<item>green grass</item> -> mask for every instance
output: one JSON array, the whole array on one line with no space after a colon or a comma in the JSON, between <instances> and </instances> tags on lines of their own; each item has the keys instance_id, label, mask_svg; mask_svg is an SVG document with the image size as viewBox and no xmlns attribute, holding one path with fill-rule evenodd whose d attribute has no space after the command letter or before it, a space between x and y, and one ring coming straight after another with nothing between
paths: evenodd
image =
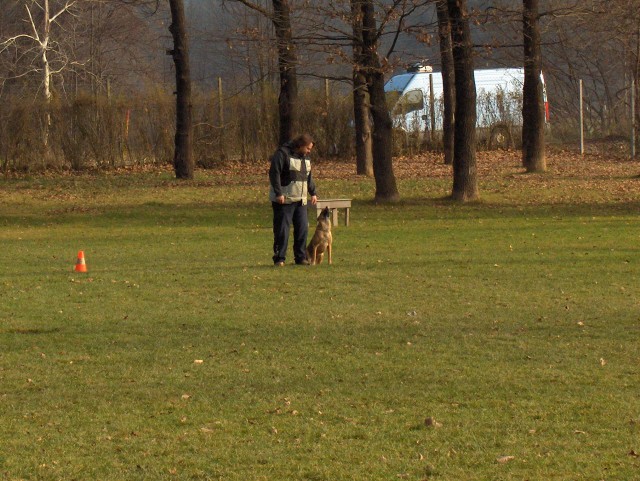
<instances>
[{"instance_id":1,"label":"green grass","mask_svg":"<svg viewBox=\"0 0 640 481\"><path fill-rule=\"evenodd\" d=\"M353 196L352 226L334 228L334 266L272 268L271 262L271 214L261 176L232 185L214 173L198 173L198 182L176 182L167 173L2 180L0 186L0 478L5 479L77 480L172 479L253 480L630 480L640 478L640 384L640 330L638 189L624 197L568 202L561 198L565 190L561 182L539 202L536 182L508 176L486 181L484 202L459 207L439 199L449 184L440 179L400 180L404 202L395 206L372 205L372 180L317 180L325 195ZM85 250L88 274L72 272L78 250ZM426 417L433 417L441 426L425 426Z\"/></svg>"}]
</instances>

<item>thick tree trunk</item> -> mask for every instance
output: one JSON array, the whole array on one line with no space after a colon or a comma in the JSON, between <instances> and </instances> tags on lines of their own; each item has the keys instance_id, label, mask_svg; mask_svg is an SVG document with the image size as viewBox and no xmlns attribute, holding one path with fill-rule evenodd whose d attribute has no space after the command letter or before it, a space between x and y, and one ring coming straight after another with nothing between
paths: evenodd
<instances>
[{"instance_id":1,"label":"thick tree trunk","mask_svg":"<svg viewBox=\"0 0 640 481\"><path fill-rule=\"evenodd\" d=\"M372 150L373 158L373 168L376 187L375 202L397 202L400 197L397 187L392 162L392 121L386 103L384 88L384 74L378 53L378 41L373 0L363 0L362 4L363 60L371 103L371 113L373 120Z\"/></svg>"},{"instance_id":2,"label":"thick tree trunk","mask_svg":"<svg viewBox=\"0 0 640 481\"><path fill-rule=\"evenodd\" d=\"M455 117L454 138L453 183L452 199L460 201L469 201L477 199L478 195L476 156L476 93L472 44L466 4L466 0L448 0L448 8L452 32L452 38L455 79Z\"/></svg>"},{"instance_id":3,"label":"thick tree trunk","mask_svg":"<svg viewBox=\"0 0 640 481\"><path fill-rule=\"evenodd\" d=\"M370 116L370 100L365 73L362 68L363 61L362 48L362 9L359 0L351 0L351 7L353 22L353 59L354 63L353 74L354 125L355 129L356 163L356 174L373 177L372 138Z\"/></svg>"},{"instance_id":4,"label":"thick tree trunk","mask_svg":"<svg viewBox=\"0 0 640 481\"><path fill-rule=\"evenodd\" d=\"M444 109L443 116L443 139L444 163L448 165L453 165L454 147L454 122L455 100L455 84L450 21L449 20L448 9L446 0L437 0L437 10L439 41L442 70L443 92Z\"/></svg>"},{"instance_id":5,"label":"thick tree trunk","mask_svg":"<svg viewBox=\"0 0 640 481\"><path fill-rule=\"evenodd\" d=\"M177 179L192 179L194 174L192 139L193 128L192 121L191 80L189 62L189 52L186 31L186 25L183 0L170 0L170 5L172 20L169 30L173 36L174 48L170 53L174 60L176 75L176 127L174 161L174 170Z\"/></svg>"},{"instance_id":6,"label":"thick tree trunk","mask_svg":"<svg viewBox=\"0 0 640 481\"><path fill-rule=\"evenodd\" d=\"M354 115L356 158L356 174L373 177L372 135L370 117L370 97L368 92L366 80L361 72L354 72Z\"/></svg>"},{"instance_id":7,"label":"thick tree trunk","mask_svg":"<svg viewBox=\"0 0 640 481\"><path fill-rule=\"evenodd\" d=\"M544 172L546 168L544 137L544 110L543 87L540 76L541 70L541 58L540 35L538 17L538 0L523 0L524 65L523 105L522 110L523 118L522 145L523 164L527 172Z\"/></svg>"},{"instance_id":8,"label":"thick tree trunk","mask_svg":"<svg viewBox=\"0 0 640 481\"><path fill-rule=\"evenodd\" d=\"M294 137L297 120L297 100L298 94L296 65L297 59L295 44L293 43L289 4L287 0L273 0L273 21L277 43L280 84L280 90L278 104L280 125L279 130L279 144L281 145Z\"/></svg>"}]
</instances>

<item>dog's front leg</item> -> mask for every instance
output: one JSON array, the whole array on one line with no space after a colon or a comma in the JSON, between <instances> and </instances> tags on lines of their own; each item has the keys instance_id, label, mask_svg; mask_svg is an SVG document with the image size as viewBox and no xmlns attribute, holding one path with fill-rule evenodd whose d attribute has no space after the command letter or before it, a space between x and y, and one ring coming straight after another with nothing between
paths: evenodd
<instances>
[{"instance_id":1,"label":"dog's front leg","mask_svg":"<svg viewBox=\"0 0 640 481\"><path fill-rule=\"evenodd\" d=\"M327 246L328 260L329 265L333 264L332 263L332 245L330 242Z\"/></svg>"}]
</instances>

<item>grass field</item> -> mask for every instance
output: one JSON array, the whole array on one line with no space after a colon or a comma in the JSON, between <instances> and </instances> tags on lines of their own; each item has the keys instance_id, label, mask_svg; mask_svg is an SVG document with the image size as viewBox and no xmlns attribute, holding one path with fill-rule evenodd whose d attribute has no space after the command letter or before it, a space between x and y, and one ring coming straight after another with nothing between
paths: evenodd
<instances>
[{"instance_id":1,"label":"grass field","mask_svg":"<svg viewBox=\"0 0 640 481\"><path fill-rule=\"evenodd\" d=\"M373 181L349 175L350 165L318 165L317 181L322 197L353 197L352 226L334 228L334 265L271 267L271 217L264 170L198 172L196 181L178 182L167 171L0 179L0 478L8 480L298 480L302 481L371 480L640 480L640 223L640 164L595 157L581 158L550 154L550 173L536 176L522 175L515 153L481 164L481 202L458 206L443 199L452 183L447 168L429 160L398 166L402 202L392 206L372 205ZM72 272L78 250L85 251L88 274Z\"/></svg>"}]
</instances>

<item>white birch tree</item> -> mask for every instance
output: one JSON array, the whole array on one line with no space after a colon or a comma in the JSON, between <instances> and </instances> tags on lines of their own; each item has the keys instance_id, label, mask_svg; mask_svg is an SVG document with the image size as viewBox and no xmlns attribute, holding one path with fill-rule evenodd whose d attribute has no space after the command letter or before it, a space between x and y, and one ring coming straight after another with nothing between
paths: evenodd
<instances>
[{"instance_id":1,"label":"white birch tree","mask_svg":"<svg viewBox=\"0 0 640 481\"><path fill-rule=\"evenodd\" d=\"M55 75L64 71L72 61L62 46L61 39L64 35L64 28L61 20L66 16L74 17L77 13L75 9L78 0L67 0L52 6L49 0L28 0L23 3L25 12L21 24L22 28L16 33L0 41L0 53L7 51L12 51L12 56L17 62L11 76L16 79L34 74L40 76L40 84L45 106L45 115L43 129L43 143L46 154L49 149L49 133L51 125L50 105L53 97L52 79Z\"/></svg>"}]
</instances>

